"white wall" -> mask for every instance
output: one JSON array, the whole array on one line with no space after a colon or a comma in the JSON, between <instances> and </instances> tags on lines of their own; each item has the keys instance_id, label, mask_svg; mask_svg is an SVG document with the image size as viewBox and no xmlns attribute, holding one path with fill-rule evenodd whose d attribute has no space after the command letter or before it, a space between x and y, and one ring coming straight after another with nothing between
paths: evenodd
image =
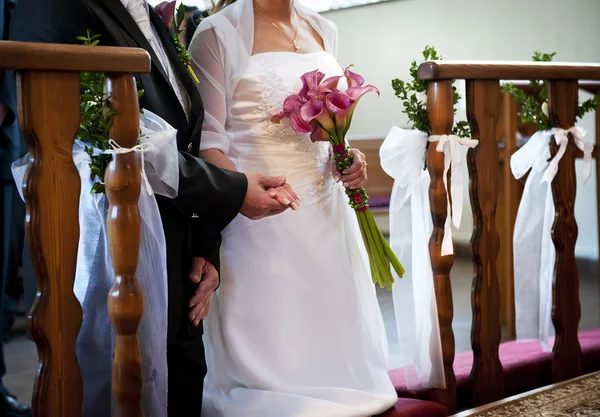
<instances>
[{"instance_id":1,"label":"white wall","mask_svg":"<svg viewBox=\"0 0 600 417\"><path fill-rule=\"evenodd\" d=\"M365 76L367 82L380 87L382 97L366 96L354 118L350 137L384 137L392 125L403 125L408 121L401 111L401 101L394 96L390 83L393 78L407 79L411 60L421 61L421 52L426 45L433 45L445 59L460 60L530 60L533 51L558 52L555 61L600 62L600 0L397 0L380 4L329 12L324 15L338 25L340 36L339 62L343 65L354 64L358 72ZM579 226L579 237L576 250L578 257L598 258L597 224L595 182L593 177L584 188L582 181L578 180L576 214ZM472 230L472 219L467 191L462 227L454 236L459 241L469 241ZM594 115L589 115L579 124L588 130L588 138L594 140ZM464 112L459 112L458 117L465 119ZM578 161L578 172L581 173L581 161Z\"/></svg>"}]
</instances>

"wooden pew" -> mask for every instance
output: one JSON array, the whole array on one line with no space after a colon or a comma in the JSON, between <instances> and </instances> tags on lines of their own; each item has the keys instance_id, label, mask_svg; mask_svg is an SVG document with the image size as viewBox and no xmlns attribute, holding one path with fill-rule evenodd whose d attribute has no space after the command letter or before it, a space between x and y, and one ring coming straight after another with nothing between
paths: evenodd
<instances>
[{"instance_id":1,"label":"wooden pew","mask_svg":"<svg viewBox=\"0 0 600 417\"><path fill-rule=\"evenodd\" d=\"M467 162L469 168L470 188L474 227L471 243L473 255L474 274L472 290L472 363L468 386L471 407L499 400L505 396L505 377L499 353L501 331L500 322L500 293L497 266L500 243L496 222L500 177L499 173L498 124L502 112L501 101L500 80L544 79L549 81L549 110L553 126L567 129L574 125L579 80L600 80L600 65L591 64L489 63L440 61L423 63L418 70L420 79L429 81L428 94L428 112L432 135L450 134L453 122L452 79L465 79L467 88L467 114L474 137L480 140L479 146L468 151ZM577 152L574 143L570 141L552 186L557 215L552 234L557 253L556 258L552 317L556 332L556 337L551 362L552 381L557 382L581 375L582 370L582 353L577 331L580 315L578 288L578 277L574 251L577 234L574 207L576 185L574 163ZM447 211L447 196L443 182L444 156L429 146L427 158L431 181L429 193L434 228L430 241L430 249L443 350L443 361L446 378L446 390L434 389L429 392L429 397L447 406L450 412L457 410L457 384L453 366L455 361L454 338L452 327L453 309L450 275L455 256L441 256L441 248ZM556 155L557 145L552 141L551 153Z\"/></svg>"},{"instance_id":2,"label":"wooden pew","mask_svg":"<svg viewBox=\"0 0 600 417\"><path fill-rule=\"evenodd\" d=\"M79 235L78 210L80 179L72 159L72 147L78 129L80 96L79 71L106 72L106 92L110 97L109 106L120 113L113 118L112 137L123 148L135 147L139 134L139 110L134 73L150 72L150 56L142 49L6 42L0 42L0 69L17 71L18 113L20 126L29 146L31 161L23 189L26 202L26 220L25 229L36 277L38 291L34 305L28 316L28 325L38 349L39 365L33 392L33 415L37 417L76 417L81 415L82 383L75 350L76 338L81 324L82 310L73 292L73 284ZM143 312L142 294L135 278L140 240L140 219L137 205L141 182L140 169L134 152L115 155L107 170L105 178L109 205L108 230L110 251L116 278L108 296L109 313L117 334L113 365L113 393L115 400L115 416L141 416L142 369L136 331Z\"/></svg>"}]
</instances>

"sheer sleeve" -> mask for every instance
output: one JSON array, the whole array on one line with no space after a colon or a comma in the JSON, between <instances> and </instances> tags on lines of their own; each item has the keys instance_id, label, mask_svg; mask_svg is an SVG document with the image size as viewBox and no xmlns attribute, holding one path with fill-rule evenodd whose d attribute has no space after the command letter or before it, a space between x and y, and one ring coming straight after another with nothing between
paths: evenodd
<instances>
[{"instance_id":1,"label":"sheer sleeve","mask_svg":"<svg viewBox=\"0 0 600 417\"><path fill-rule=\"evenodd\" d=\"M227 116L225 68L223 50L213 27L202 30L202 25L191 43L189 49L192 62L192 66L200 81L198 85L204 106L205 114L202 130L202 139L200 145L200 151L211 149L217 149L227 155L229 148L229 140L225 128Z\"/></svg>"}]
</instances>

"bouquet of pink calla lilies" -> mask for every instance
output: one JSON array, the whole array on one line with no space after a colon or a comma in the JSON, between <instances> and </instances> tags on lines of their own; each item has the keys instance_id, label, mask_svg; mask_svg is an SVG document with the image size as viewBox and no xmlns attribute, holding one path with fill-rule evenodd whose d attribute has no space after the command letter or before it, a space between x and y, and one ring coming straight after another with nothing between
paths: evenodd
<instances>
[{"instance_id":1,"label":"bouquet of pink calla lilies","mask_svg":"<svg viewBox=\"0 0 600 417\"><path fill-rule=\"evenodd\" d=\"M362 96L369 92L375 92L379 95L378 89L371 85L364 86L364 78L346 68L343 75L324 79L324 74L317 70L304 74L301 78L303 86L299 93L291 95L285 99L282 112L272 117L272 122L278 123L285 118L289 118L291 127L299 134L309 134L312 141L329 141L333 147L334 160L340 173L352 166L353 158L345 139L356 105ZM368 196L365 189L346 189L350 205L356 212L361 232L368 254L373 282L379 284L381 288L391 289L394 281L391 271L390 264L400 278L406 272L377 226L368 205ZM347 91L339 91L338 85L341 78L347 78Z\"/></svg>"}]
</instances>

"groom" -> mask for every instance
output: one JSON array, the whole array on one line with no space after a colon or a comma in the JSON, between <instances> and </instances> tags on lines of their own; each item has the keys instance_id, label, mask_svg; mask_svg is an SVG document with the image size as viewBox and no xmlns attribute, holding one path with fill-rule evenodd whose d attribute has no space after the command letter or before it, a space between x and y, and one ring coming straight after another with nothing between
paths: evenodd
<instances>
[{"instance_id":1,"label":"groom","mask_svg":"<svg viewBox=\"0 0 600 417\"><path fill-rule=\"evenodd\" d=\"M242 174L220 169L194 156L198 154L204 113L201 99L193 80L179 59L166 26L145 0L18 0L14 13L10 33L11 40L20 41L60 43L78 43L75 37L85 35L88 29L101 36L100 44L104 46L140 47L149 52L152 62L151 74L136 74L136 81L145 92L140 101L140 106L160 116L178 130L179 166L180 173L178 198L172 200L156 196L166 236L169 286L168 315L169 416L200 416L203 384L206 368L202 338L202 323L197 323L205 316L210 295L218 286L218 274L220 233L239 212L252 220L280 213L288 208L269 196L267 189L284 185L285 177L265 177L258 174Z\"/></svg>"}]
</instances>

